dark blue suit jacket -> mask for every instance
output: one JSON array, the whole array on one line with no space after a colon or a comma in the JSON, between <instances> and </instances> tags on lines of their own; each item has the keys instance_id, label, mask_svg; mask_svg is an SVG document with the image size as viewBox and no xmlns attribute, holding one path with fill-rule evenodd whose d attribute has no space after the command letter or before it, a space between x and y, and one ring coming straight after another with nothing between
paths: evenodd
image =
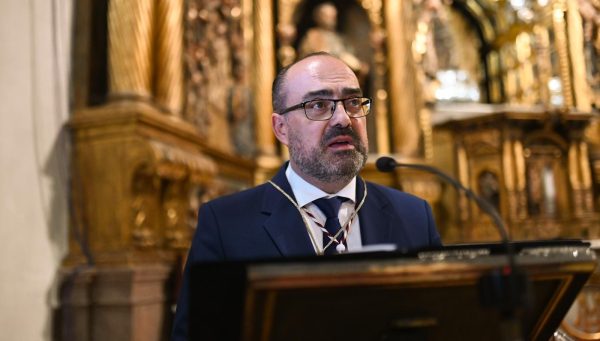
<instances>
[{"instance_id":1,"label":"dark blue suit jacket","mask_svg":"<svg viewBox=\"0 0 600 341\"><path fill-rule=\"evenodd\" d=\"M187 275L189 264L196 262L234 260L244 260L289 257L314 255L315 253L305 226L297 209L287 198L270 184L266 183L251 189L205 203L200 209L198 226L189 253L175 319L172 340L180 341L187 340L187 319L189 287ZM396 244L398 248L408 250L441 245L440 237L436 229L430 206L424 200L391 188L367 182L367 199L358 214L363 245L382 244ZM293 193L285 175L285 165L272 180L293 197ZM357 189L359 193L363 190L362 181L358 178Z\"/></svg>"}]
</instances>

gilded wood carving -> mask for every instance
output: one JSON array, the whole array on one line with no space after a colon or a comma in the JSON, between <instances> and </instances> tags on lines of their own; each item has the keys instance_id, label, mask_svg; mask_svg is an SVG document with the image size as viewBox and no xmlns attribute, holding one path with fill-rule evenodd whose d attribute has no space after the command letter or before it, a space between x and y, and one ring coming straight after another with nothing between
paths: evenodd
<instances>
[{"instance_id":1,"label":"gilded wood carving","mask_svg":"<svg viewBox=\"0 0 600 341\"><path fill-rule=\"evenodd\" d=\"M187 81L187 94L185 119L195 125L210 147L226 152L251 157L255 152L252 99L248 74L248 53L242 29L242 4L238 1L223 2L206 0L189 1L186 13L185 43L186 47L185 57Z\"/></svg>"}]
</instances>

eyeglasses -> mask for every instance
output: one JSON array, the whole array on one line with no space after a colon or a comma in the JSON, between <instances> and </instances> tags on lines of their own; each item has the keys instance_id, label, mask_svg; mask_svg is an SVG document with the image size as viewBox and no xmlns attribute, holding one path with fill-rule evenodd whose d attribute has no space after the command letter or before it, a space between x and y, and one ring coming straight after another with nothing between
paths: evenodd
<instances>
[{"instance_id":1,"label":"eyeglasses","mask_svg":"<svg viewBox=\"0 0 600 341\"><path fill-rule=\"evenodd\" d=\"M350 97L352 98L338 99L317 99L306 101L288 108L278 114L282 115L301 108L304 109L305 116L310 120L321 121L326 121L332 118L337 106L337 102L342 102L344 108L348 117L357 118L367 116L370 112L372 100L366 97Z\"/></svg>"}]
</instances>

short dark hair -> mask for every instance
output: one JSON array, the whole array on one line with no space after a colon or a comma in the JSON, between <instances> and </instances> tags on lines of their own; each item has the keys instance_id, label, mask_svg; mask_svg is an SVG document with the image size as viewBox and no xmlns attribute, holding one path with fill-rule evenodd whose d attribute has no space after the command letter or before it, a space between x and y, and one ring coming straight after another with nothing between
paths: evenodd
<instances>
[{"instance_id":1,"label":"short dark hair","mask_svg":"<svg viewBox=\"0 0 600 341\"><path fill-rule=\"evenodd\" d=\"M278 113L282 112L286 109L285 105L286 99L286 95L284 89L285 82L287 73L289 69L301 61L308 58L316 56L329 56L338 59L338 58L331 54L327 52L323 51L311 53L282 68L278 73L275 78L272 85L272 100L273 112Z\"/></svg>"}]
</instances>

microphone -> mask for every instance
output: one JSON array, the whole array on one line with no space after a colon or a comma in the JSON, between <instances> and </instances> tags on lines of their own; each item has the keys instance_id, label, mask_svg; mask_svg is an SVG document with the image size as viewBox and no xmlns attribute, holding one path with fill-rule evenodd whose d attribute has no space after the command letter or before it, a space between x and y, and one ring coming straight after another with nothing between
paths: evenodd
<instances>
[{"instance_id":1,"label":"microphone","mask_svg":"<svg viewBox=\"0 0 600 341\"><path fill-rule=\"evenodd\" d=\"M403 163L399 163L393 158L384 156L377 159L376 164L377 169L382 172L392 172L397 168L411 168L431 173L436 175L454 187L457 191L462 192L471 200L474 201L483 212L492 218L493 223L501 237L502 243L506 250L508 265L498 273L493 273L483 277L480 281L480 287L483 303L489 305L498 305L504 314L511 315L510 318L514 318L514 314L520 306L524 306L528 305L530 297L528 295L529 290L526 276L518 270L516 266L514 245L510 241L508 233L503 220L494 206L476 194L470 189L466 187L457 180L435 167L423 164ZM521 335L506 336L506 340L511 340L520 339ZM517 325L516 330L520 329Z\"/></svg>"},{"instance_id":2,"label":"microphone","mask_svg":"<svg viewBox=\"0 0 600 341\"><path fill-rule=\"evenodd\" d=\"M379 158L376 161L376 166L379 171L384 172L393 172L398 165L394 158L384 156Z\"/></svg>"},{"instance_id":3,"label":"microphone","mask_svg":"<svg viewBox=\"0 0 600 341\"><path fill-rule=\"evenodd\" d=\"M391 172L398 168L410 168L425 171L436 175L444 180L451 185L457 190L466 194L467 197L475 202L479 206L482 211L492 218L492 220L502 239L503 243L509 243L509 237L503 220L493 205L476 194L471 190L463 185L457 180L435 167L423 164L403 163L398 163L393 158L384 156L377 159L376 164L377 169L382 172Z\"/></svg>"}]
</instances>

